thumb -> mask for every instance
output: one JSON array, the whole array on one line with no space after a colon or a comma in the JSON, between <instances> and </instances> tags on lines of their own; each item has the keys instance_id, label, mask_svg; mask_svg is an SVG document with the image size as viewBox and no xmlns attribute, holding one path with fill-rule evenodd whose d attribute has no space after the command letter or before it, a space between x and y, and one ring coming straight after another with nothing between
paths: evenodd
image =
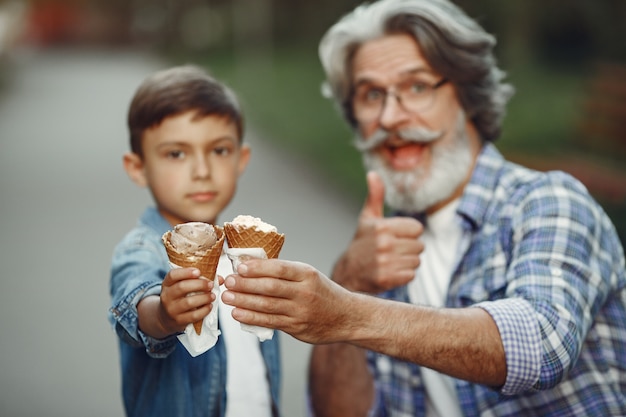
<instances>
[{"instance_id":1,"label":"thumb","mask_svg":"<svg viewBox=\"0 0 626 417\"><path fill-rule=\"evenodd\" d=\"M368 190L368 195L361 213L361 217L365 217L382 218L384 214L384 197L385 193L384 184L379 174L374 171L368 171L366 178Z\"/></svg>"}]
</instances>

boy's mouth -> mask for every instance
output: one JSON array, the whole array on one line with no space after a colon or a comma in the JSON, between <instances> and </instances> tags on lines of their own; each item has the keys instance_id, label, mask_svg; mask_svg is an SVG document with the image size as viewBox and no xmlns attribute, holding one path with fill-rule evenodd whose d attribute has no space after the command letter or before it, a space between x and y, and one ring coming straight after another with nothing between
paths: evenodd
<instances>
[{"instance_id":1,"label":"boy's mouth","mask_svg":"<svg viewBox=\"0 0 626 417\"><path fill-rule=\"evenodd\" d=\"M196 202L202 203L207 202L214 200L217 195L217 193L215 192L208 191L204 192L198 192L192 193L188 195L190 199Z\"/></svg>"}]
</instances>

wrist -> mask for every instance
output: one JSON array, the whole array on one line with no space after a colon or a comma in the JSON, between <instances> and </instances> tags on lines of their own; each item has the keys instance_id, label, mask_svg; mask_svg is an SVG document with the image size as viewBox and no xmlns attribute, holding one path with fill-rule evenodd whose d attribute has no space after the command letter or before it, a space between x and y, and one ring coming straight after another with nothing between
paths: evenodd
<instances>
[{"instance_id":1,"label":"wrist","mask_svg":"<svg viewBox=\"0 0 626 417\"><path fill-rule=\"evenodd\" d=\"M169 324L171 321L161 302L160 295L149 295L141 300L138 304L137 307L139 326L140 330L151 337L158 339L162 339L174 333Z\"/></svg>"},{"instance_id":2,"label":"wrist","mask_svg":"<svg viewBox=\"0 0 626 417\"><path fill-rule=\"evenodd\" d=\"M167 313L160 299L157 306L156 317L156 322L158 330L162 337L168 336L178 332L179 331L173 327L173 322Z\"/></svg>"}]
</instances>

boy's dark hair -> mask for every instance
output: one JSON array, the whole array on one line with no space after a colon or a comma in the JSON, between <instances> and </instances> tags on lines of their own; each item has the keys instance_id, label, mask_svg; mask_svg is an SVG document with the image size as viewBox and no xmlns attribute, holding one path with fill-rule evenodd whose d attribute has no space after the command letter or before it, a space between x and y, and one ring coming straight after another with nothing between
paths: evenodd
<instances>
[{"instance_id":1,"label":"boy's dark hair","mask_svg":"<svg viewBox=\"0 0 626 417\"><path fill-rule=\"evenodd\" d=\"M130 134L130 143L131 151L143 158L143 153L141 140L146 130L159 124L167 117L175 116L188 111L196 111L199 116L217 115L225 117L236 126L239 139L243 139L243 116L236 95L227 87L210 76L207 72L200 68L192 65L186 65L171 68L157 72L146 78L138 88L130 104L127 121Z\"/></svg>"}]
</instances>

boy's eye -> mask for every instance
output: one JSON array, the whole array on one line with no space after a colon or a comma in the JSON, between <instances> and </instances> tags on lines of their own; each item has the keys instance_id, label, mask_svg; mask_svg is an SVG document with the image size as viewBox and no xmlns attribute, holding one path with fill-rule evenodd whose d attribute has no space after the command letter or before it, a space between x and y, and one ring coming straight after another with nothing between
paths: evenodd
<instances>
[{"instance_id":1,"label":"boy's eye","mask_svg":"<svg viewBox=\"0 0 626 417\"><path fill-rule=\"evenodd\" d=\"M232 152L230 148L224 147L218 147L213 150L217 155L224 156L230 155L231 151Z\"/></svg>"},{"instance_id":2,"label":"boy's eye","mask_svg":"<svg viewBox=\"0 0 626 417\"><path fill-rule=\"evenodd\" d=\"M185 153L183 151L179 150L172 150L167 153L167 157L171 159L182 159L185 155Z\"/></svg>"}]
</instances>

